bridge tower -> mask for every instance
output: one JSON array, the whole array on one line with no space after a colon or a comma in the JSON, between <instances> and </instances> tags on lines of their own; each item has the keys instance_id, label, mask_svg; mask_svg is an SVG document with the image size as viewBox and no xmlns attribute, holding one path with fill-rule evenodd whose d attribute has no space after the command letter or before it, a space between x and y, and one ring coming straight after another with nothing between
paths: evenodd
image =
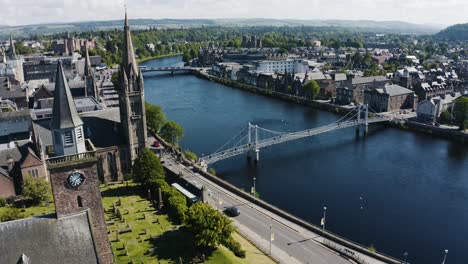
<instances>
[{"instance_id":1,"label":"bridge tower","mask_svg":"<svg viewBox=\"0 0 468 264\"><path fill-rule=\"evenodd\" d=\"M256 155L255 162L257 163L259 160L259 155L260 149L258 147L258 125L255 125L255 151Z\"/></svg>"},{"instance_id":2,"label":"bridge tower","mask_svg":"<svg viewBox=\"0 0 468 264\"><path fill-rule=\"evenodd\" d=\"M368 132L368 109L369 107L367 103L365 106L365 130L364 134L366 135Z\"/></svg>"},{"instance_id":3,"label":"bridge tower","mask_svg":"<svg viewBox=\"0 0 468 264\"><path fill-rule=\"evenodd\" d=\"M251 159L251 155L254 150L255 153L255 162L258 162L259 160L259 154L260 150L258 147L258 125L252 125L249 121L248 126L248 140L249 150L247 153L247 159L249 160ZM252 136L252 130L253 128L255 130L254 134L255 140L253 143Z\"/></svg>"},{"instance_id":4,"label":"bridge tower","mask_svg":"<svg viewBox=\"0 0 468 264\"><path fill-rule=\"evenodd\" d=\"M358 123L356 127L356 134L358 137L360 133L361 117L361 110L362 104L359 104L358 106L358 110L357 119Z\"/></svg>"}]
</instances>

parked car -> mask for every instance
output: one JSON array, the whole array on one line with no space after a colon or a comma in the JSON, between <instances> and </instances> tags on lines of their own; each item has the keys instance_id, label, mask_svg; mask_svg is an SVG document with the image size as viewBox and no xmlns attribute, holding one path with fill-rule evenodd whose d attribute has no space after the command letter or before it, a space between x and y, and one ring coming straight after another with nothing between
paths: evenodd
<instances>
[{"instance_id":1,"label":"parked car","mask_svg":"<svg viewBox=\"0 0 468 264\"><path fill-rule=\"evenodd\" d=\"M160 147L161 145L159 141L155 140L153 143L153 146L156 147Z\"/></svg>"},{"instance_id":2,"label":"parked car","mask_svg":"<svg viewBox=\"0 0 468 264\"><path fill-rule=\"evenodd\" d=\"M226 208L224 211L225 214L232 217L238 216L240 215L240 211L237 207L233 206Z\"/></svg>"}]
</instances>

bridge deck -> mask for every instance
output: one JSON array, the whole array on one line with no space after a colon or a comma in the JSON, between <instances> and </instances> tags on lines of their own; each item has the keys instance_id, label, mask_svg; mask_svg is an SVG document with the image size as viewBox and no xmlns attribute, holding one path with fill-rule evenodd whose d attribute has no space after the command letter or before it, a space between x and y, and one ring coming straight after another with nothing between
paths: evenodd
<instances>
[{"instance_id":1,"label":"bridge deck","mask_svg":"<svg viewBox=\"0 0 468 264\"><path fill-rule=\"evenodd\" d=\"M328 132L335 130L343 129L360 125L365 124L363 119L362 121L354 120L350 120L340 123L336 123L329 125L325 126L296 132L280 134L272 137L260 140L255 143L246 144L235 147L218 152L201 158L202 164L208 165L216 162L222 160L239 155L246 153L253 150L257 150L274 145L283 143ZM368 119L368 124L383 122L389 121L389 118L385 117L377 117Z\"/></svg>"}]
</instances>

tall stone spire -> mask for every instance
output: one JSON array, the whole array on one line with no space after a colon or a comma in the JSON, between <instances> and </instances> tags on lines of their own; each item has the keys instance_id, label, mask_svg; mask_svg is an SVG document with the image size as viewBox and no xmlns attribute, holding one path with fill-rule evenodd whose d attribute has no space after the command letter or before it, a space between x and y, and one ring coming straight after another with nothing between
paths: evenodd
<instances>
[{"instance_id":1,"label":"tall stone spire","mask_svg":"<svg viewBox=\"0 0 468 264\"><path fill-rule=\"evenodd\" d=\"M99 100L98 88L96 84L96 83L92 69L91 63L88 50L88 41L86 41L85 46L85 63L84 72L85 86L86 84L85 90L86 96L92 96L98 100Z\"/></svg>"},{"instance_id":2,"label":"tall stone spire","mask_svg":"<svg viewBox=\"0 0 468 264\"><path fill-rule=\"evenodd\" d=\"M136 158L140 150L146 147L147 133L145 108L144 89L144 83L143 76L137 65L135 58L130 30L128 22L127 12L125 12L124 39L124 45L122 62L120 66L119 73L120 88L118 89L119 95L119 102L121 126L128 149L128 153L124 170L130 170L131 166Z\"/></svg>"},{"instance_id":3,"label":"tall stone spire","mask_svg":"<svg viewBox=\"0 0 468 264\"><path fill-rule=\"evenodd\" d=\"M57 67L55 87L54 94L53 113L52 114L51 129L62 129L73 128L78 126L83 125L83 123L77 112L70 90L64 71L63 70L62 63L59 59Z\"/></svg>"},{"instance_id":4,"label":"tall stone spire","mask_svg":"<svg viewBox=\"0 0 468 264\"><path fill-rule=\"evenodd\" d=\"M129 24L128 19L127 12L125 12L124 36L124 40L123 57L122 64L125 68L127 75L127 76L131 76L133 74L138 74L138 68L135 57L134 52ZM133 73L130 72L133 71Z\"/></svg>"},{"instance_id":5,"label":"tall stone spire","mask_svg":"<svg viewBox=\"0 0 468 264\"><path fill-rule=\"evenodd\" d=\"M3 50L2 48L2 63L6 64L7 63L6 54L6 50Z\"/></svg>"},{"instance_id":6,"label":"tall stone spire","mask_svg":"<svg viewBox=\"0 0 468 264\"><path fill-rule=\"evenodd\" d=\"M16 59L17 55L16 54L14 43L12 38L12 34L10 32L10 41L9 54L9 58L12 59Z\"/></svg>"}]
</instances>

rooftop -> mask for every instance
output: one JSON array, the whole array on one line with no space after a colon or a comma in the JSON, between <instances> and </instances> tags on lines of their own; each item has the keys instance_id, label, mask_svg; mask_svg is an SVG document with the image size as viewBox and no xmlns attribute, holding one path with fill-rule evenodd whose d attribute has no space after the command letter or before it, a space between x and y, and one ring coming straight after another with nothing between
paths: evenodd
<instances>
[{"instance_id":1,"label":"rooftop","mask_svg":"<svg viewBox=\"0 0 468 264\"><path fill-rule=\"evenodd\" d=\"M88 213L85 211L80 213L57 219L55 214L0 223L0 256L0 263L17 263L23 253L36 263L60 264L65 263L70 264L93 263L97 263L97 256L94 245L90 228Z\"/></svg>"}]
</instances>

